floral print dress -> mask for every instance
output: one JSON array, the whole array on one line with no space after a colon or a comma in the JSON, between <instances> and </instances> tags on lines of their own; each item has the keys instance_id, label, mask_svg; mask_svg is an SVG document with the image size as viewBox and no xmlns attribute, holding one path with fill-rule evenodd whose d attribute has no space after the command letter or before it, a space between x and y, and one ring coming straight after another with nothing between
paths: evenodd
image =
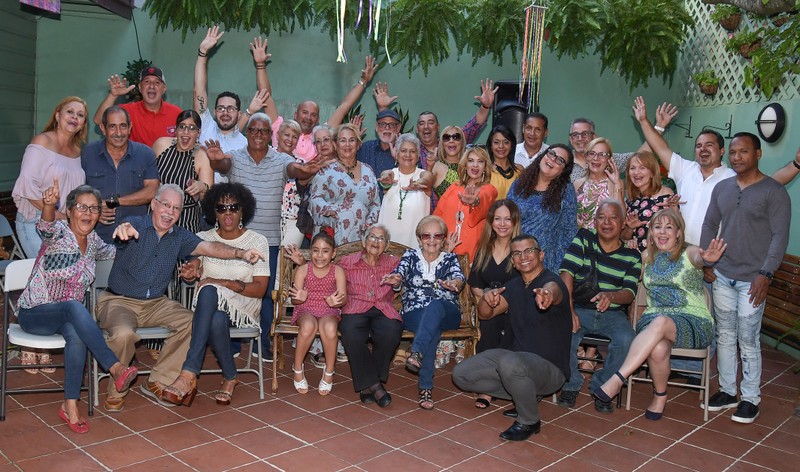
<instances>
[{"instance_id":1,"label":"floral print dress","mask_svg":"<svg viewBox=\"0 0 800 472\"><path fill-rule=\"evenodd\" d=\"M669 193L654 197L641 197L626 201L628 213L636 213L639 220L645 224L633 229L633 236L632 240L635 241L637 249L642 253L647 247L647 238L649 223L650 220L655 213L663 208L663 203L667 201L671 195Z\"/></svg>"},{"instance_id":2,"label":"floral print dress","mask_svg":"<svg viewBox=\"0 0 800 472\"><path fill-rule=\"evenodd\" d=\"M595 225L594 219L599 203L611 196L609 179L602 179L598 181L588 178L576 192L577 202L577 222L579 228L594 229Z\"/></svg>"}]
</instances>

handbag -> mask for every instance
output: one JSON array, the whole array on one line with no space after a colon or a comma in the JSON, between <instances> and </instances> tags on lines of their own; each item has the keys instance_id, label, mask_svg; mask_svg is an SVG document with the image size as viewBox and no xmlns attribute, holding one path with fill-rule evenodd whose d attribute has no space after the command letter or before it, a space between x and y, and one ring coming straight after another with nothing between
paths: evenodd
<instances>
[{"instance_id":1,"label":"handbag","mask_svg":"<svg viewBox=\"0 0 800 472\"><path fill-rule=\"evenodd\" d=\"M591 305L591 299L600 292L595 260L595 255L593 252L589 254L590 266L588 273L581 281L573 286L572 294L574 305L585 306Z\"/></svg>"}]
</instances>

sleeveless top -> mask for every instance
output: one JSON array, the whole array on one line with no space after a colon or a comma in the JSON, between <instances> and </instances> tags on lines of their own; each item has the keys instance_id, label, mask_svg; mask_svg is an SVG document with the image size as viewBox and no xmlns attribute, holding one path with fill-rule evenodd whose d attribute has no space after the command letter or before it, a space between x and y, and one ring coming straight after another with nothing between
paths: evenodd
<instances>
[{"instance_id":1,"label":"sleeveless top","mask_svg":"<svg viewBox=\"0 0 800 472\"><path fill-rule=\"evenodd\" d=\"M189 179L198 180L198 175L195 170L194 154L196 147L186 151L179 151L174 143L157 157L156 161L161 184L174 184L185 189ZM194 233L198 232L201 213L199 203L187 193L184 198L183 209L176 224Z\"/></svg>"},{"instance_id":2,"label":"sleeveless top","mask_svg":"<svg viewBox=\"0 0 800 472\"><path fill-rule=\"evenodd\" d=\"M692 265L685 250L684 250L677 261L670 261L668 252L659 252L655 257L653 263L645 266L643 277L643 282L648 291L648 308L643 312L643 316L651 313L688 315L711 320L711 315L707 307L704 294L703 273Z\"/></svg>"},{"instance_id":3,"label":"sleeveless top","mask_svg":"<svg viewBox=\"0 0 800 472\"><path fill-rule=\"evenodd\" d=\"M324 299L336 291L335 265L331 264L328 273L324 276L320 278L315 275L311 263L309 263L307 274L304 280L304 288L309 292L306 301L299 305L294 307L291 323L296 324L297 319L302 315L309 314L317 318L321 318L325 316L333 316L340 317L341 309L330 307Z\"/></svg>"},{"instance_id":4,"label":"sleeveless top","mask_svg":"<svg viewBox=\"0 0 800 472\"><path fill-rule=\"evenodd\" d=\"M434 192L437 197L441 197L449 187L452 183L458 180L458 162L454 163L446 163L448 170L444 178L441 183L433 188Z\"/></svg>"}]
</instances>

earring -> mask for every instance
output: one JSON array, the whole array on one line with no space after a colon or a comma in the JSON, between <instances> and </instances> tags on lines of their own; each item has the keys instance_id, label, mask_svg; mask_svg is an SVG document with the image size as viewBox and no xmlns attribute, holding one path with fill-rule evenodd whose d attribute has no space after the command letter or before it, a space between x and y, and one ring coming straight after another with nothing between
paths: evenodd
<instances>
[{"instance_id":1,"label":"earring","mask_svg":"<svg viewBox=\"0 0 800 472\"><path fill-rule=\"evenodd\" d=\"M243 229L243 225L241 221L241 219L238 225L238 229L241 229L239 230Z\"/></svg>"},{"instance_id":2,"label":"earring","mask_svg":"<svg viewBox=\"0 0 800 472\"><path fill-rule=\"evenodd\" d=\"M218 220L216 221L214 226L215 230L218 230L219 228L219 224Z\"/></svg>"}]
</instances>

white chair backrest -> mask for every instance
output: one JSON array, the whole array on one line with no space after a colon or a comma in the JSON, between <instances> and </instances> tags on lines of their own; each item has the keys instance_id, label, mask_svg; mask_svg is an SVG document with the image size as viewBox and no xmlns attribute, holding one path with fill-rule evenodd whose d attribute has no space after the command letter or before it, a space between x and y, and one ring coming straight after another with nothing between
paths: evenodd
<instances>
[{"instance_id":1,"label":"white chair backrest","mask_svg":"<svg viewBox=\"0 0 800 472\"><path fill-rule=\"evenodd\" d=\"M23 290L26 287L34 266L35 259L24 259L22 260L15 260L8 265L5 272L5 278L3 282L3 288L6 293L19 290Z\"/></svg>"},{"instance_id":2,"label":"white chair backrest","mask_svg":"<svg viewBox=\"0 0 800 472\"><path fill-rule=\"evenodd\" d=\"M115 259L110 259L108 260L96 260L96 266L95 279L93 285L94 289L103 289L108 286L108 282L109 276Z\"/></svg>"}]
</instances>

